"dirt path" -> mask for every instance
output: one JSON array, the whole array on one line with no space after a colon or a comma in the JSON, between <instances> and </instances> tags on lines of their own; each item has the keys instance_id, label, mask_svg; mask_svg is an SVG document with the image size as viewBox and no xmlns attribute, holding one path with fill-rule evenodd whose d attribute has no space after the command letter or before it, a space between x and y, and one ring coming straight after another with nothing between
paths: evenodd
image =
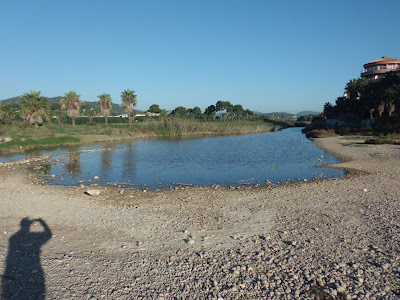
<instances>
[{"instance_id":1,"label":"dirt path","mask_svg":"<svg viewBox=\"0 0 400 300\"><path fill-rule=\"evenodd\" d=\"M3 295L12 292L27 300L30 283L43 288L36 291L45 295L47 299L71 299L204 298L217 299L244 298L312 299L317 295L335 298L376 298L395 299L400 297L400 146L380 145L366 145L338 138L317 139L318 146L346 160L337 166L353 170L353 175L346 178L256 189L198 188L183 188L170 191L143 192L102 188L100 196L92 197L85 194L86 189L48 186L38 184L34 176L25 172L23 167L0 167L0 273L2 277ZM37 234L36 242L28 243L30 235L20 239L22 245L18 253L26 251L24 265L19 264L17 257L10 254L10 238L22 232L20 223L23 218L42 219L50 228L52 236L44 245ZM43 232L41 223L35 222L30 226L30 231ZM31 267L26 259L40 255L40 264L33 263Z\"/></svg>"}]
</instances>

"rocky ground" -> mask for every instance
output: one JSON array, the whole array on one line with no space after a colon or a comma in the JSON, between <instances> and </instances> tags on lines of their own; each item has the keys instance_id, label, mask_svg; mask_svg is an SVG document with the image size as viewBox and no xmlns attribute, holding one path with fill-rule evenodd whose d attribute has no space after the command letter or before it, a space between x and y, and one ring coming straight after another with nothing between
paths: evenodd
<instances>
[{"instance_id":1,"label":"rocky ground","mask_svg":"<svg viewBox=\"0 0 400 300\"><path fill-rule=\"evenodd\" d=\"M73 188L42 185L35 176L25 171L25 166L0 166L0 272L4 299L20 299L39 298L41 293L48 299L205 299L259 298L280 299L398 299L400 295L400 147L391 145L363 145L358 141L334 137L316 140L319 146L345 160L336 166L351 170L351 175L345 178L256 188L178 188L174 190L147 192L106 187L95 197L85 194L86 188ZM52 233L47 237L39 237L43 227L38 220L31 224L29 235L21 230L20 222L23 218L42 219ZM35 297L31 286L38 286ZM16 240L20 245L12 247Z\"/></svg>"}]
</instances>

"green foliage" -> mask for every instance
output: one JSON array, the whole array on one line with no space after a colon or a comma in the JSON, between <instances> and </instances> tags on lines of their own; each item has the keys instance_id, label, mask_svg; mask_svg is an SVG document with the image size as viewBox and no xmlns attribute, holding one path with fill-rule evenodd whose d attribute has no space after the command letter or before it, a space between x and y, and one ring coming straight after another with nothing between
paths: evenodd
<instances>
[{"instance_id":1,"label":"green foliage","mask_svg":"<svg viewBox=\"0 0 400 300\"><path fill-rule=\"evenodd\" d=\"M178 106L178 107L174 109L171 113L173 115L180 116L178 117L183 117L187 116L188 111L187 110L186 108L182 106Z\"/></svg>"},{"instance_id":2,"label":"green foliage","mask_svg":"<svg viewBox=\"0 0 400 300\"><path fill-rule=\"evenodd\" d=\"M46 100L46 98L40 95L40 92L32 91L29 93L24 94L24 98L21 105L21 116L26 120L34 124L36 128L43 123L43 119L49 119L49 106Z\"/></svg>"},{"instance_id":3,"label":"green foliage","mask_svg":"<svg viewBox=\"0 0 400 300\"><path fill-rule=\"evenodd\" d=\"M56 137L52 136L37 139L27 138L16 138L9 142L0 144L0 152L7 150L16 149L20 149L20 147L27 148L33 148L52 145L58 145L72 143L79 143L80 139L76 137L67 136Z\"/></svg>"},{"instance_id":4,"label":"green foliage","mask_svg":"<svg viewBox=\"0 0 400 300\"><path fill-rule=\"evenodd\" d=\"M121 96L123 103L124 109L128 114L129 122L129 126L131 126L132 122L132 117L137 113L133 113L132 115L133 109L133 107L136 107L137 103L137 97L135 94L135 92L129 89L128 90L124 90L121 94Z\"/></svg>"},{"instance_id":5,"label":"green foliage","mask_svg":"<svg viewBox=\"0 0 400 300\"><path fill-rule=\"evenodd\" d=\"M195 116L199 116L201 115L201 111L200 107L197 106L192 109L188 109L188 113Z\"/></svg>"},{"instance_id":6,"label":"green foliage","mask_svg":"<svg viewBox=\"0 0 400 300\"><path fill-rule=\"evenodd\" d=\"M0 120L2 120L5 114L4 109L2 104L0 104Z\"/></svg>"},{"instance_id":7,"label":"green foliage","mask_svg":"<svg viewBox=\"0 0 400 300\"><path fill-rule=\"evenodd\" d=\"M208 106L205 110L204 113L204 114L210 116L215 112L216 112L216 107L213 105Z\"/></svg>"},{"instance_id":8,"label":"green foliage","mask_svg":"<svg viewBox=\"0 0 400 300\"><path fill-rule=\"evenodd\" d=\"M334 105L327 103L324 106L324 116L329 119L339 119L347 121L351 121L363 119L376 119L398 115L400 115L400 76L393 71L385 74L385 77L378 82L370 83L364 78L350 80L345 87L346 95L337 98Z\"/></svg>"},{"instance_id":9,"label":"green foliage","mask_svg":"<svg viewBox=\"0 0 400 300\"><path fill-rule=\"evenodd\" d=\"M56 102L52 103L50 107L51 111L57 111L61 110L61 104L59 102Z\"/></svg>"},{"instance_id":10,"label":"green foliage","mask_svg":"<svg viewBox=\"0 0 400 300\"><path fill-rule=\"evenodd\" d=\"M161 110L159 106L160 105L154 104L152 105L151 105L149 109L147 111L151 113L161 113Z\"/></svg>"},{"instance_id":11,"label":"green foliage","mask_svg":"<svg viewBox=\"0 0 400 300\"><path fill-rule=\"evenodd\" d=\"M105 124L106 125L108 125L108 121L107 119L110 114L110 113L112 106L112 100L110 94L109 94L104 93L98 96L99 99L98 104L100 107L101 112L104 118Z\"/></svg>"},{"instance_id":12,"label":"green foliage","mask_svg":"<svg viewBox=\"0 0 400 300\"><path fill-rule=\"evenodd\" d=\"M65 93L65 98L60 99L61 110L66 110L66 114L72 121L72 125L75 126L75 119L79 116L80 112L80 106L85 103L84 102L80 100L80 95L79 95L74 91L70 91L67 93Z\"/></svg>"}]
</instances>

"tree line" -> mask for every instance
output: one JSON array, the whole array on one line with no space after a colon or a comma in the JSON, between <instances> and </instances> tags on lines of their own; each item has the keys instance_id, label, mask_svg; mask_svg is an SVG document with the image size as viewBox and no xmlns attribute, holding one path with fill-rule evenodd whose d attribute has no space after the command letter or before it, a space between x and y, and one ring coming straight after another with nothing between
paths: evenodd
<instances>
[{"instance_id":1,"label":"tree line","mask_svg":"<svg viewBox=\"0 0 400 300\"><path fill-rule=\"evenodd\" d=\"M55 115L60 121L65 111L67 117L71 119L73 127L76 123L76 118L81 115L81 109L84 108L90 123L91 123L92 119L100 114L104 117L105 125L108 125L108 118L110 114L112 106L112 100L110 94L104 93L98 96L99 99L97 103L98 109L87 106L85 104L80 98L81 96L74 91L68 91L58 104L54 103L51 108L45 96L41 96L41 92L32 91L29 93L24 93L21 105L17 104L0 105L0 120L5 119L12 120L18 116L32 124L36 127L43 124L43 120L50 120L50 111L55 107ZM129 118L129 126L131 126L134 113L134 108L137 104L137 96L133 90L128 89L121 92L122 105Z\"/></svg>"},{"instance_id":2,"label":"tree line","mask_svg":"<svg viewBox=\"0 0 400 300\"><path fill-rule=\"evenodd\" d=\"M400 73L391 71L385 74L386 77L377 82L369 83L367 79L363 78L353 79L348 82L345 87L345 91L344 95L336 99L335 104L327 103L324 106L323 115L329 119L353 120L370 119L375 119L389 117L400 116Z\"/></svg>"},{"instance_id":3,"label":"tree line","mask_svg":"<svg viewBox=\"0 0 400 300\"><path fill-rule=\"evenodd\" d=\"M241 104L234 105L229 102L231 101L223 101L219 100L215 105L210 105L205 109L203 114L201 113L201 109L197 106L193 108L186 109L185 107L181 106L174 109L170 114L175 115L182 117L186 117L190 116L199 117L203 116L203 118L209 116L215 121L218 116L222 121L230 120L234 120L236 119L240 121L243 117L244 118L254 117L254 112L248 109L244 109Z\"/></svg>"},{"instance_id":4,"label":"tree line","mask_svg":"<svg viewBox=\"0 0 400 300\"><path fill-rule=\"evenodd\" d=\"M70 91L64 95L58 103L56 102L50 106L46 98L40 92L32 91L29 93L25 93L21 104L15 104L0 105L0 119L11 121L18 116L37 127L43 123L43 120L50 120L51 115L57 118L60 125L65 115L71 119L72 126L76 126L76 119L82 115L88 118L90 125L94 117L103 116L105 125L108 125L108 118L110 115L112 107L112 100L110 94L105 93L98 96L99 100L95 109L80 99L81 96L74 91ZM186 108L180 105L170 113L170 117L191 118L195 118L205 120L209 118L215 121L217 118L223 121L254 118L255 114L251 110L243 108L240 104L234 105L227 101L220 100L214 105L210 105L202 112L200 107ZM136 114L134 108L137 104L137 96L134 91L127 89L121 93L122 106L127 114L129 119L129 126L132 126L132 121ZM168 112L157 104L152 104L146 112L155 114L162 117L166 116Z\"/></svg>"}]
</instances>

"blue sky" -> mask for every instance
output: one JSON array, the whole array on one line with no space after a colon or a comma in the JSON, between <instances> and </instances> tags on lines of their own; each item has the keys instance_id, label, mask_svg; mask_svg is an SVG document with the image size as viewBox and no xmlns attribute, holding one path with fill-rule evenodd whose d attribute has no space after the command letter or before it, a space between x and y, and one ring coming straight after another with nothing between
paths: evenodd
<instances>
[{"instance_id":1,"label":"blue sky","mask_svg":"<svg viewBox=\"0 0 400 300\"><path fill-rule=\"evenodd\" d=\"M121 1L32 1L4 0L0 5L0 99L10 98L36 89L48 97L60 96L73 89L86 101L97 101L97 94L110 93L114 103L121 103L120 94L125 89L134 89L138 97L138 109L145 110L155 103L168 110L181 105L190 108L198 105L202 110L220 100L242 105L252 110L264 112L283 111L294 113L304 110L321 111L324 103L335 99L343 93L344 86L350 79L359 77L363 64L384 56L400 58L399 17L400 1L355 1L267 1L203 0Z\"/></svg>"}]
</instances>

